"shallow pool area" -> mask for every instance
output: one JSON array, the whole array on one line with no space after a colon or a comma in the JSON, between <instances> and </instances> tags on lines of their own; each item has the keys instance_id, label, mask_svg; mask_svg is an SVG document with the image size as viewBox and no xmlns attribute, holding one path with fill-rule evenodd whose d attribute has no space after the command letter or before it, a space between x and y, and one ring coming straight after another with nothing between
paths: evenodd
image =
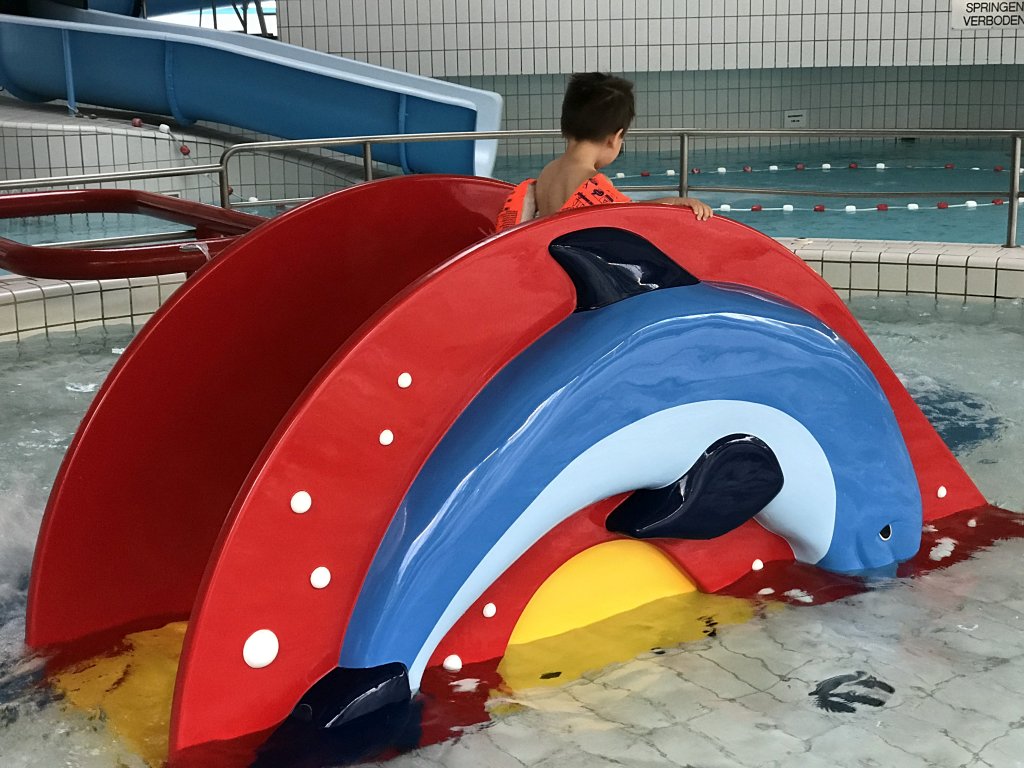
<instances>
[{"instance_id":1,"label":"shallow pool area","mask_svg":"<svg viewBox=\"0 0 1024 768\"><path fill-rule=\"evenodd\" d=\"M94 212L58 214L0 219L0 236L27 245L47 245L69 241L78 241L140 235L171 233L182 229L182 225L143 214L134 213Z\"/></svg>"},{"instance_id":2,"label":"shallow pool area","mask_svg":"<svg viewBox=\"0 0 1024 768\"><path fill-rule=\"evenodd\" d=\"M1024 605L1019 588L1024 542L1018 538L979 552L966 562L911 579L888 580L861 594L816 606L813 592L783 605L758 603L746 624L711 621L703 638L677 647L659 647L561 686L489 693L490 722L460 728L454 737L388 761L394 766L704 766L1013 766L1024 752L1018 702L1024 691ZM132 334L127 330L91 328L76 335L60 333L0 344L0 493L0 765L18 767L65 765L111 768L144 765L128 746L113 739L101 719L67 709L48 692L34 687L41 663L23 656L25 592L38 525L54 475L81 416ZM851 308L991 503L1024 513L1024 486L1017 473L1024 459L1024 302L942 302L916 297L854 298ZM948 559L959 543L954 539L928 551L934 561ZM452 682L453 697L484 683L467 675ZM781 575L772 588L780 594L796 588ZM968 516L958 524L972 528L988 523Z\"/></svg>"}]
</instances>

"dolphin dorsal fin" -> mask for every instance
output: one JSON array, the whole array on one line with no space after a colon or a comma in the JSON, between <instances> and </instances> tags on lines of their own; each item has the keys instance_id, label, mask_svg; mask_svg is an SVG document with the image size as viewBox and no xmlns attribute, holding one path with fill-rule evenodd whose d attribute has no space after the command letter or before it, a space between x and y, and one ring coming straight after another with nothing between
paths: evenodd
<instances>
[{"instance_id":1,"label":"dolphin dorsal fin","mask_svg":"<svg viewBox=\"0 0 1024 768\"><path fill-rule=\"evenodd\" d=\"M660 289L693 285L701 282L680 266L645 238L623 229L607 227L580 230L558 237L549 244L549 252L573 281L577 296L577 312L597 309L633 296Z\"/></svg>"}]
</instances>

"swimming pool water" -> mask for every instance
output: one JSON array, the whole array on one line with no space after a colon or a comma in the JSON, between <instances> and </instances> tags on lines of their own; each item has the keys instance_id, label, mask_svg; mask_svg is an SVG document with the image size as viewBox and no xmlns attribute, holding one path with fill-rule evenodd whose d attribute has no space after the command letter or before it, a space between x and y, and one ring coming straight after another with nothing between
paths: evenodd
<instances>
[{"instance_id":1,"label":"swimming pool water","mask_svg":"<svg viewBox=\"0 0 1024 768\"><path fill-rule=\"evenodd\" d=\"M0 236L26 245L47 245L60 242L107 238L134 235L171 232L183 229L184 225L142 214L97 212L48 215L43 216L0 219Z\"/></svg>"},{"instance_id":2,"label":"swimming pool water","mask_svg":"<svg viewBox=\"0 0 1024 768\"><path fill-rule=\"evenodd\" d=\"M852 142L772 149L740 150L695 149L688 166L701 169L700 175L689 174L690 194L715 207L716 214L736 219L774 237L798 237L907 240L1004 244L1007 232L1007 205L992 205L995 195L975 193L1002 190L1001 197L1006 202L1010 181L1010 171L995 172L997 165L1009 169L1008 150L1000 146L917 141L913 142ZM618 186L678 184L679 176L665 176L667 170L679 171L679 153L634 151L627 140L627 150L604 171ZM515 182L535 175L552 156L500 158L495 177ZM763 187L821 191L812 197L741 193L701 193L702 186ZM971 195L948 196L894 197L886 192L901 191L962 191ZM980 207L937 209L940 200L957 207L969 200L974 200ZM793 204L794 212L749 210L756 203L767 209ZM867 198L842 197L846 191L868 191L878 193ZM631 192L637 200L674 194ZM871 209L847 214L845 205ZM874 209L881 202L891 206L885 213ZM1024 236L1024 223L1018 223L1018 241ZM733 207L728 213L717 210L724 203ZM908 211L906 205L916 202L920 210ZM812 211L816 203L826 206L823 212ZM876 170L877 163L885 163L885 170ZM753 168L751 173L742 172L744 165ZM831 170L821 170L822 163L831 165ZM796 170L797 163L804 163L805 170ZM615 178L618 172L626 174L624 179ZM773 164L780 170L767 170Z\"/></svg>"},{"instance_id":3,"label":"swimming pool water","mask_svg":"<svg viewBox=\"0 0 1024 768\"><path fill-rule=\"evenodd\" d=\"M100 239L135 235L167 233L187 229L184 225L142 214L127 213L94 212L88 213L57 214L32 217L0 218L0 237L27 245L44 246L60 242ZM10 273L0 268L0 276Z\"/></svg>"},{"instance_id":4,"label":"swimming pool water","mask_svg":"<svg viewBox=\"0 0 1024 768\"><path fill-rule=\"evenodd\" d=\"M398 757L392 766L538 766L545 768L620 766L850 766L1013 765L1024 749L1018 722L1020 697L1024 694L1024 605L1018 584L1024 541L1017 539L979 554L970 562L822 606L761 611L749 624L726 627L702 641L646 654L564 686L491 698L492 724L467 729L459 738ZM28 571L42 510L59 463L85 409L131 335L96 331L0 345L0 595L0 766L31 767L135 768L143 763L109 735L101 721L63 708L50 694L31 685L40 665L22 653ZM869 334L929 414L989 500L1008 508L1024 512L1024 487L1018 472L1024 457L1024 303L937 304L923 299L858 299L853 306ZM896 689L877 705L859 705L853 713L827 712L810 696L821 682L859 671Z\"/></svg>"}]
</instances>

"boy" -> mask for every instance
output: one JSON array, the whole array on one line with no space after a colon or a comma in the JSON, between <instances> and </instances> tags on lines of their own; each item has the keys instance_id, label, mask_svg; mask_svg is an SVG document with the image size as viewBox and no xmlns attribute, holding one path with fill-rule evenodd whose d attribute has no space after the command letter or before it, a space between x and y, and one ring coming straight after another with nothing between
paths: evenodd
<instances>
[{"instance_id":1,"label":"boy","mask_svg":"<svg viewBox=\"0 0 1024 768\"><path fill-rule=\"evenodd\" d=\"M630 198L617 190L608 178L599 172L620 154L625 133L636 114L632 84L625 79L601 73L576 73L571 76L562 105L561 130L567 141L565 153L545 166L536 180L529 179L517 185L506 201L497 221L497 232L519 223L564 210L608 203L631 202ZM714 215L709 206L694 198L666 197L650 202L690 207L701 222Z\"/></svg>"}]
</instances>

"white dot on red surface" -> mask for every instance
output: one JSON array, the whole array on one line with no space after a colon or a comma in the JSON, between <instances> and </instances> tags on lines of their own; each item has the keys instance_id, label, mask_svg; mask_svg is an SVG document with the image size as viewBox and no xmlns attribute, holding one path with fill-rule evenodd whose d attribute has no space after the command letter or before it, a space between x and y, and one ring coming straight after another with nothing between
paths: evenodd
<instances>
[{"instance_id":1,"label":"white dot on red surface","mask_svg":"<svg viewBox=\"0 0 1024 768\"><path fill-rule=\"evenodd\" d=\"M493 618L496 614L496 607L494 603L488 603L482 608L482 613L485 618Z\"/></svg>"},{"instance_id":2,"label":"white dot on red surface","mask_svg":"<svg viewBox=\"0 0 1024 768\"><path fill-rule=\"evenodd\" d=\"M380 445L387 446L393 443L394 439L394 434L390 429L385 429L380 433L379 438Z\"/></svg>"},{"instance_id":3,"label":"white dot on red surface","mask_svg":"<svg viewBox=\"0 0 1024 768\"><path fill-rule=\"evenodd\" d=\"M445 670L454 672L461 671L463 664L461 658L457 655L453 654L445 658L443 662L443 666Z\"/></svg>"},{"instance_id":4,"label":"white dot on red surface","mask_svg":"<svg viewBox=\"0 0 1024 768\"><path fill-rule=\"evenodd\" d=\"M312 502L311 495L305 491L297 491L292 497L290 503L292 511L298 514L302 514L308 511L311 507Z\"/></svg>"},{"instance_id":5,"label":"white dot on red surface","mask_svg":"<svg viewBox=\"0 0 1024 768\"><path fill-rule=\"evenodd\" d=\"M310 582L313 587L317 589L322 589L329 585L331 578L331 573L329 569L323 566L321 566L314 569L310 576Z\"/></svg>"},{"instance_id":6,"label":"white dot on red surface","mask_svg":"<svg viewBox=\"0 0 1024 768\"><path fill-rule=\"evenodd\" d=\"M751 566L752 570L757 571L764 569L764 562L760 559L755 559Z\"/></svg>"},{"instance_id":7,"label":"white dot on red surface","mask_svg":"<svg viewBox=\"0 0 1024 768\"><path fill-rule=\"evenodd\" d=\"M412 378L411 374L407 372L404 372L399 375L397 383L400 388L407 388L411 386L412 382Z\"/></svg>"},{"instance_id":8,"label":"white dot on red surface","mask_svg":"<svg viewBox=\"0 0 1024 768\"><path fill-rule=\"evenodd\" d=\"M245 642L243 648L243 659L248 666L255 669L266 667L274 661L279 651L279 642L277 637L270 629L260 629L253 633Z\"/></svg>"},{"instance_id":9,"label":"white dot on red surface","mask_svg":"<svg viewBox=\"0 0 1024 768\"><path fill-rule=\"evenodd\" d=\"M947 490L945 486L940 486L937 490L937 498L945 498L947 494Z\"/></svg>"}]
</instances>

